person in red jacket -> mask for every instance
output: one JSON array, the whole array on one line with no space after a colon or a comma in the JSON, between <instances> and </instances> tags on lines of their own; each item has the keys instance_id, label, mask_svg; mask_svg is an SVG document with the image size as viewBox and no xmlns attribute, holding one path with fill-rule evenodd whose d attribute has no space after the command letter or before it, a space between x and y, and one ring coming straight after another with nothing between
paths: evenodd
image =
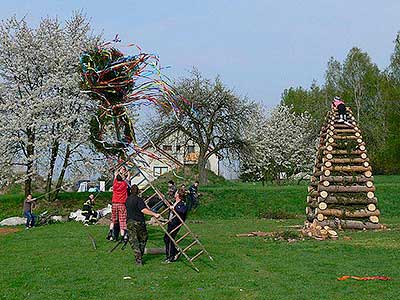
<instances>
[{"instance_id":1,"label":"person in red jacket","mask_svg":"<svg viewBox=\"0 0 400 300\"><path fill-rule=\"evenodd\" d=\"M128 195L128 190L130 179L130 174L123 165L114 175L113 189L112 202L112 219L110 225L110 230L106 239L111 240L116 239L116 237L113 233L114 225L117 221L119 223L120 233L121 237L125 240L127 240L126 230L127 226L126 223L127 215L126 206L126 202Z\"/></svg>"}]
</instances>

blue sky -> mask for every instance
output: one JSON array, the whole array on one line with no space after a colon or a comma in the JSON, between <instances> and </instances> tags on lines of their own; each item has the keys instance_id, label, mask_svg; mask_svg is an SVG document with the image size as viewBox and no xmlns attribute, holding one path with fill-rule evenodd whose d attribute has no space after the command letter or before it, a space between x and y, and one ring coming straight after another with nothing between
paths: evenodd
<instances>
[{"instance_id":1,"label":"blue sky","mask_svg":"<svg viewBox=\"0 0 400 300\"><path fill-rule=\"evenodd\" d=\"M400 30L400 20L398 16L400 9L400 1L337 0L269 1L234 1L205 0L199 1L91 1L29 0L7 1L1 0L0 18L5 19L15 14L20 17L26 16L29 22L36 25L44 15L57 16L61 19L68 18L73 10L81 9L91 18L93 27L96 32L103 32L106 39L112 39L117 32L125 43L133 42L139 44L144 51L159 54L162 64L172 66L168 74L173 77L183 77L191 67L196 66L206 77L213 77L219 74L224 82L238 93L270 106L278 103L283 89L292 86L309 86L313 79L322 82L327 61L331 55L342 61L350 48L357 46L368 52L381 69L388 65L396 33Z\"/></svg>"}]
</instances>

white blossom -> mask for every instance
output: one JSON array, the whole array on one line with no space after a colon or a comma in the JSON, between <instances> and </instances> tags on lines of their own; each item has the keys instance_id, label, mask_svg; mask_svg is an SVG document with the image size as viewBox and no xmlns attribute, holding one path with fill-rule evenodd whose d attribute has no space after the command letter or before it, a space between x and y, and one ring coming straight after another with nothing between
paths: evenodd
<instances>
[{"instance_id":1,"label":"white blossom","mask_svg":"<svg viewBox=\"0 0 400 300\"><path fill-rule=\"evenodd\" d=\"M262 109L259 110L258 115L254 117L249 125L247 132L247 136L248 142L251 146L251 150L243 164L245 166L244 173L250 173L258 180L266 180L267 176L275 177L280 172L285 172L290 175L302 171L310 171L315 153L315 139L310 133L309 127L311 120L309 113L298 114L291 112L290 107L279 105L268 114Z\"/></svg>"}]
</instances>

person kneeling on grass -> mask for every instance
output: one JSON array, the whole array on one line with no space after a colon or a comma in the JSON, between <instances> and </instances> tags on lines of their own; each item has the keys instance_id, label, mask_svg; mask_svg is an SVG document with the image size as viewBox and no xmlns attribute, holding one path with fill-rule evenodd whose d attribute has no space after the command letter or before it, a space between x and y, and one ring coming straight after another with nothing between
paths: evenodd
<instances>
[{"instance_id":1,"label":"person kneeling on grass","mask_svg":"<svg viewBox=\"0 0 400 300\"><path fill-rule=\"evenodd\" d=\"M148 237L144 214L159 218L160 214L154 212L146 208L145 204L142 198L138 197L139 190L137 185L132 185L130 192L131 192L126 201L127 219L127 226L128 236L129 242L135 254L136 264L140 265L144 264L142 258L144 253L145 247Z\"/></svg>"},{"instance_id":2,"label":"person kneeling on grass","mask_svg":"<svg viewBox=\"0 0 400 300\"><path fill-rule=\"evenodd\" d=\"M177 250L174 243L170 237L170 236L174 239L179 231L179 227L180 227L182 223L180 219L171 211L170 211L168 227L167 228L168 234L164 234L164 239L166 250L166 258L165 263L170 263L175 261L177 257ZM186 190L182 186L177 193L175 199L175 203L171 206L183 221L185 221L187 213L187 207L184 201L186 194Z\"/></svg>"},{"instance_id":3,"label":"person kneeling on grass","mask_svg":"<svg viewBox=\"0 0 400 300\"><path fill-rule=\"evenodd\" d=\"M27 219L26 224L26 229L32 228L35 224L35 217L36 217L32 212L36 205L36 198L32 198L32 196L30 193L24 201L23 210L24 208L24 215L26 218Z\"/></svg>"}]
</instances>

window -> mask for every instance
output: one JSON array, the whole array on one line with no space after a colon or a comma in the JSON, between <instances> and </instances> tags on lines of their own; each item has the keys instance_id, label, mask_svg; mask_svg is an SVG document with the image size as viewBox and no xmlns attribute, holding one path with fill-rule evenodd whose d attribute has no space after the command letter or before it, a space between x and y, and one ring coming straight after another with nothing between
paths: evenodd
<instances>
[{"instance_id":1,"label":"window","mask_svg":"<svg viewBox=\"0 0 400 300\"><path fill-rule=\"evenodd\" d=\"M166 151L172 151L172 146L170 145L163 145L163 150Z\"/></svg>"},{"instance_id":2,"label":"window","mask_svg":"<svg viewBox=\"0 0 400 300\"><path fill-rule=\"evenodd\" d=\"M181 149L181 145L177 145L176 147L176 151L179 152Z\"/></svg>"},{"instance_id":3,"label":"window","mask_svg":"<svg viewBox=\"0 0 400 300\"><path fill-rule=\"evenodd\" d=\"M188 145L187 150L188 154L196 152L195 151L195 146L193 145L189 146Z\"/></svg>"},{"instance_id":4,"label":"window","mask_svg":"<svg viewBox=\"0 0 400 300\"><path fill-rule=\"evenodd\" d=\"M168 172L168 167L153 167L153 175L156 177L160 176Z\"/></svg>"}]
</instances>

